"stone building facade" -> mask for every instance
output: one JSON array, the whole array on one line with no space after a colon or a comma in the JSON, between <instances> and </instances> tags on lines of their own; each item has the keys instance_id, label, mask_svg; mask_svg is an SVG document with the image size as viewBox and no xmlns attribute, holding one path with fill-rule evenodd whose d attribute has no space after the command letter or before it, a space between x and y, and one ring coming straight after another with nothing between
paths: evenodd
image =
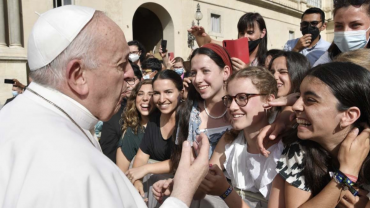
<instances>
[{"instance_id":1,"label":"stone building facade","mask_svg":"<svg viewBox=\"0 0 370 208\"><path fill-rule=\"evenodd\" d=\"M102 11L119 25L124 32L127 40L137 39L143 43L148 51L153 50L154 46L159 44L162 39L166 39L168 43L167 50L186 59L192 50L188 47L188 35L187 30L191 27L193 20L196 25L195 14L198 3L203 17L199 22L212 37L218 40L237 38L237 22L242 15L247 12L259 12L264 18L267 26L268 36L268 48L282 49L284 44L288 39L301 37L299 26L301 15L308 7L321 7L326 13L328 28L326 32L322 33L322 38L332 42L333 36L332 15L332 0L151 0L33 0L0 0L0 105L4 103L7 98L11 97L11 86L2 82L6 78L16 78L26 85L27 81L27 47L28 37L35 22L40 14L57 6L69 4L88 6Z\"/></svg>"}]
</instances>

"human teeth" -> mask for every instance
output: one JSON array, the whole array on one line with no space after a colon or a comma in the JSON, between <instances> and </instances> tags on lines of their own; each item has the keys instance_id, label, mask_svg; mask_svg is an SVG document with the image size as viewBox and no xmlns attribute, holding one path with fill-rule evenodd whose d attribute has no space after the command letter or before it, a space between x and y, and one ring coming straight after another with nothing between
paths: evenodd
<instances>
[{"instance_id":1,"label":"human teeth","mask_svg":"<svg viewBox=\"0 0 370 208\"><path fill-rule=\"evenodd\" d=\"M277 87L281 87L283 85L281 84L277 84Z\"/></svg>"},{"instance_id":2,"label":"human teeth","mask_svg":"<svg viewBox=\"0 0 370 208\"><path fill-rule=\"evenodd\" d=\"M202 90L207 88L209 86L203 86L198 88Z\"/></svg>"},{"instance_id":3,"label":"human teeth","mask_svg":"<svg viewBox=\"0 0 370 208\"><path fill-rule=\"evenodd\" d=\"M234 118L242 117L244 115L237 114L239 115L233 115Z\"/></svg>"},{"instance_id":4,"label":"human teeth","mask_svg":"<svg viewBox=\"0 0 370 208\"><path fill-rule=\"evenodd\" d=\"M311 125L312 124L307 121L303 119L296 118L297 123L301 125L308 126L309 126Z\"/></svg>"},{"instance_id":5,"label":"human teeth","mask_svg":"<svg viewBox=\"0 0 370 208\"><path fill-rule=\"evenodd\" d=\"M141 106L146 108L147 107L149 106L146 104L142 104Z\"/></svg>"}]
</instances>

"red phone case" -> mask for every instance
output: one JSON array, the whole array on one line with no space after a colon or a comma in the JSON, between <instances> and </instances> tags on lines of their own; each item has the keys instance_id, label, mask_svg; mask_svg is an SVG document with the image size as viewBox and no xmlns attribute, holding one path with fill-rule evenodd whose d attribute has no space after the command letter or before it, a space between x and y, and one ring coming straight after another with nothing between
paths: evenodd
<instances>
[{"instance_id":1,"label":"red phone case","mask_svg":"<svg viewBox=\"0 0 370 208\"><path fill-rule=\"evenodd\" d=\"M230 57L234 57L238 58L247 64L250 62L249 57L248 42L248 38L239 38L241 39L233 40L225 40L222 42L223 46L227 51L229 53Z\"/></svg>"},{"instance_id":2,"label":"red phone case","mask_svg":"<svg viewBox=\"0 0 370 208\"><path fill-rule=\"evenodd\" d=\"M174 59L174 54L175 53L172 52L168 53L168 55L170 60Z\"/></svg>"}]
</instances>

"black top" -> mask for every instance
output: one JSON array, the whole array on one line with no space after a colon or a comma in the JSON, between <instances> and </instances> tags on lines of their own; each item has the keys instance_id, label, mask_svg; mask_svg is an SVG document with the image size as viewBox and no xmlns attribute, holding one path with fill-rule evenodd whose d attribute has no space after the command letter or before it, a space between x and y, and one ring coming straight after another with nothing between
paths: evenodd
<instances>
[{"instance_id":1,"label":"black top","mask_svg":"<svg viewBox=\"0 0 370 208\"><path fill-rule=\"evenodd\" d=\"M173 143L172 140L172 136L169 138L165 140L162 136L160 129L160 114L155 114L151 116L146 128L144 136L140 145L140 149L145 153L151 156L150 157L150 158L158 161L163 161L169 159L170 159L171 152L171 148Z\"/></svg>"},{"instance_id":2,"label":"black top","mask_svg":"<svg viewBox=\"0 0 370 208\"><path fill-rule=\"evenodd\" d=\"M103 125L99 142L101 146L103 153L115 163L116 163L116 155L117 147L119 140L123 134L122 129L123 122L121 120L121 116L125 106L126 106L126 100L125 98L122 102L121 107L118 112L114 115L112 117L109 121L103 123Z\"/></svg>"},{"instance_id":3,"label":"black top","mask_svg":"<svg viewBox=\"0 0 370 208\"><path fill-rule=\"evenodd\" d=\"M143 127L138 128L137 134L135 134L131 127L128 127L124 135L121 136L123 137L119 140L118 147L121 147L122 152L129 161L131 161L134 157L136 155L141 143L143 136L144 136L145 128Z\"/></svg>"}]
</instances>

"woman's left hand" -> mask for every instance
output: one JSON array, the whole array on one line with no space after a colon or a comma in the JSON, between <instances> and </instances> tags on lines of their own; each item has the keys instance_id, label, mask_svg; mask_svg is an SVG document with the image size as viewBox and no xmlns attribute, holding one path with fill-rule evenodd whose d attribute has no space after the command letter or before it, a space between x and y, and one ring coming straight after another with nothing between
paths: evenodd
<instances>
[{"instance_id":1,"label":"woman's left hand","mask_svg":"<svg viewBox=\"0 0 370 208\"><path fill-rule=\"evenodd\" d=\"M127 173L125 173L129 180L133 183L137 180L142 178L147 174L148 174L146 169L144 164L144 166L139 167L135 168L132 168L127 171L125 172Z\"/></svg>"},{"instance_id":2,"label":"woman's left hand","mask_svg":"<svg viewBox=\"0 0 370 208\"><path fill-rule=\"evenodd\" d=\"M359 189L359 195L357 196L353 196L353 195L350 191L346 190L344 195L341 198L339 203L337 207L340 208L364 208L369 201L368 197L366 196L368 193L367 191Z\"/></svg>"},{"instance_id":3,"label":"woman's left hand","mask_svg":"<svg viewBox=\"0 0 370 208\"><path fill-rule=\"evenodd\" d=\"M220 168L216 165L210 165L209 169L209 173L207 174L205 178L199 186L201 190L205 193L212 195L220 196L221 195L229 188L229 184L227 181L225 176Z\"/></svg>"},{"instance_id":4,"label":"woman's left hand","mask_svg":"<svg viewBox=\"0 0 370 208\"><path fill-rule=\"evenodd\" d=\"M238 71L239 71L249 66L247 65L249 64L246 64L241 60L235 57L233 57L231 58L233 69L233 70Z\"/></svg>"},{"instance_id":5,"label":"woman's left hand","mask_svg":"<svg viewBox=\"0 0 370 208\"><path fill-rule=\"evenodd\" d=\"M340 147L338 155L338 159L340 164L340 171L346 174L350 174L356 177L358 177L359 172L365 159L369 153L370 147L370 129L366 128L358 135L359 131L357 127L349 132L347 136L342 143Z\"/></svg>"}]
</instances>

